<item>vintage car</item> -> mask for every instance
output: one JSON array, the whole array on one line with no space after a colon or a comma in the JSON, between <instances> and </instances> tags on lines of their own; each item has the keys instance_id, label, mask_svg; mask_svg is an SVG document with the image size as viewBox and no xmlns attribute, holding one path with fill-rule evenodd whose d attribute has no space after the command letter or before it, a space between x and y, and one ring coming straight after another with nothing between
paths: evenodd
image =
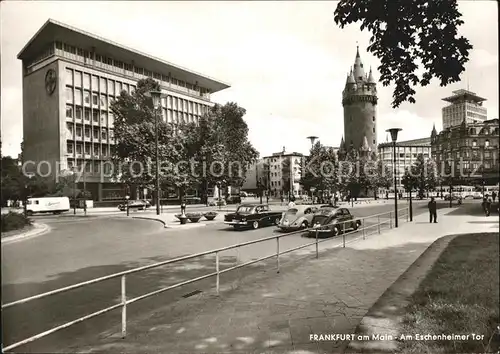
<instances>
[{"instance_id":1,"label":"vintage car","mask_svg":"<svg viewBox=\"0 0 500 354\"><path fill-rule=\"evenodd\" d=\"M242 199L241 198L239 195L230 195L232 196L228 196L226 199L227 204L240 204Z\"/></svg>"},{"instance_id":2,"label":"vintage car","mask_svg":"<svg viewBox=\"0 0 500 354\"><path fill-rule=\"evenodd\" d=\"M348 209L344 208L325 207L319 209L314 215L311 224L312 229L309 230L308 235L314 237L318 231L318 237L338 236L343 230L357 230L361 225L361 221L355 219Z\"/></svg>"},{"instance_id":3,"label":"vintage car","mask_svg":"<svg viewBox=\"0 0 500 354\"><path fill-rule=\"evenodd\" d=\"M236 229L250 227L254 229L264 226L276 225L280 222L282 211L273 210L266 204L244 204L239 206L235 213L226 214L224 218L224 223L232 226Z\"/></svg>"},{"instance_id":4,"label":"vintage car","mask_svg":"<svg viewBox=\"0 0 500 354\"><path fill-rule=\"evenodd\" d=\"M209 203L209 206L224 206L226 205L226 201L222 198L220 198L220 199L216 197L211 199Z\"/></svg>"},{"instance_id":5,"label":"vintage car","mask_svg":"<svg viewBox=\"0 0 500 354\"><path fill-rule=\"evenodd\" d=\"M129 210L134 209L143 210L151 207L151 204L146 200L129 200L128 202L128 206ZM118 207L120 211L126 211L127 207L127 204L123 203L125 204L120 204Z\"/></svg>"},{"instance_id":6,"label":"vintage car","mask_svg":"<svg viewBox=\"0 0 500 354\"><path fill-rule=\"evenodd\" d=\"M298 205L290 208L285 212L284 212L280 221L277 227L283 231L294 231L302 229L307 229L311 224L312 219L315 212L319 209L315 206L307 205Z\"/></svg>"}]
</instances>

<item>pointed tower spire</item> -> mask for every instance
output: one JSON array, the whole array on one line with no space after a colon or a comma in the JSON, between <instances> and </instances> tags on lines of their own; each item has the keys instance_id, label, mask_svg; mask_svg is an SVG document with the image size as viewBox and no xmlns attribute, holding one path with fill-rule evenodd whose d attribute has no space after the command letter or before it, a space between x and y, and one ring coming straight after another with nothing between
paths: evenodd
<instances>
[{"instance_id":1,"label":"pointed tower spire","mask_svg":"<svg viewBox=\"0 0 500 354\"><path fill-rule=\"evenodd\" d=\"M344 151L345 149L345 144L344 137L342 136L339 148L339 150Z\"/></svg>"},{"instance_id":2,"label":"pointed tower spire","mask_svg":"<svg viewBox=\"0 0 500 354\"><path fill-rule=\"evenodd\" d=\"M370 67L369 75L368 76L368 80L367 80L369 84L374 84L376 83L373 76L372 72L372 68Z\"/></svg>"},{"instance_id":3,"label":"pointed tower spire","mask_svg":"<svg viewBox=\"0 0 500 354\"><path fill-rule=\"evenodd\" d=\"M365 75L363 67L363 64L360 57L359 50L359 46L357 46L356 58L355 59L353 75L354 75L354 79L357 81L363 81Z\"/></svg>"},{"instance_id":4,"label":"pointed tower spire","mask_svg":"<svg viewBox=\"0 0 500 354\"><path fill-rule=\"evenodd\" d=\"M363 143L361 147L361 150L366 152L371 150L369 145L368 142L366 135L365 134L363 141Z\"/></svg>"}]
</instances>

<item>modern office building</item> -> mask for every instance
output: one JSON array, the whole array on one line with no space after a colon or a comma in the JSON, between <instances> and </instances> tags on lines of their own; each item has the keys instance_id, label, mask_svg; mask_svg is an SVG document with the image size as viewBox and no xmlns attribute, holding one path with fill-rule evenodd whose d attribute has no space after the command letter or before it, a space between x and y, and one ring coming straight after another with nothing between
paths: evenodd
<instances>
[{"instance_id":1,"label":"modern office building","mask_svg":"<svg viewBox=\"0 0 500 354\"><path fill-rule=\"evenodd\" d=\"M58 172L85 167L84 181L94 200L101 201L123 198L122 186L102 176L109 173L110 164L103 164L110 156L114 145L113 124L114 118L109 105L124 91L133 93L138 80L148 78L158 81L165 96L162 100L162 119L174 126L188 122L196 122L213 104L210 99L212 93L228 88L228 84L112 42L83 31L49 19L18 54L18 59L22 60L23 88L23 126L25 150L25 161L31 160L37 163L45 161L40 169L45 174L50 165L52 177Z\"/></svg>"},{"instance_id":2,"label":"modern office building","mask_svg":"<svg viewBox=\"0 0 500 354\"><path fill-rule=\"evenodd\" d=\"M265 166L261 174L263 175L267 174L267 180L269 181L268 190L270 191L271 195L277 197L281 195L287 194L287 191L292 190L295 196L299 196L303 194L302 187L300 183L301 177L301 168L304 157L303 154L296 152L286 152L285 148L280 152L274 153L270 156L263 157L262 161L264 162L263 166Z\"/></svg>"},{"instance_id":3,"label":"modern office building","mask_svg":"<svg viewBox=\"0 0 500 354\"><path fill-rule=\"evenodd\" d=\"M405 191L401 184L401 180L407 168L410 168L417 160L418 155L422 154L425 160L431 159L431 138L420 138L411 140L396 142L396 153L397 187L398 191ZM393 171L394 167L393 142L386 142L378 145L378 156L383 162L387 166Z\"/></svg>"},{"instance_id":4,"label":"modern office building","mask_svg":"<svg viewBox=\"0 0 500 354\"><path fill-rule=\"evenodd\" d=\"M376 84L371 68L369 74L365 74L364 66L361 60L358 47L356 54L354 66L347 76L345 87L342 93L342 103L344 110L344 135L345 149L348 151L352 149L358 150L362 148L367 140L369 150L373 152L376 151L377 143L377 126L376 109L378 100Z\"/></svg>"},{"instance_id":5,"label":"modern office building","mask_svg":"<svg viewBox=\"0 0 500 354\"><path fill-rule=\"evenodd\" d=\"M434 127L431 134L432 156L436 163L439 169L446 173L450 173L453 168L455 177L461 177L459 181L463 184L479 184L494 185L498 184L499 176L499 118L480 122L468 123L464 120L461 125L449 127L438 133Z\"/></svg>"},{"instance_id":6,"label":"modern office building","mask_svg":"<svg viewBox=\"0 0 500 354\"><path fill-rule=\"evenodd\" d=\"M473 92L462 89L460 90L452 91L453 95L442 99L443 101L451 103L447 106L442 108L442 116L443 130L454 126L458 126L466 119L466 123L479 123L485 121L487 118L487 109L481 105L486 99L478 96Z\"/></svg>"}]
</instances>

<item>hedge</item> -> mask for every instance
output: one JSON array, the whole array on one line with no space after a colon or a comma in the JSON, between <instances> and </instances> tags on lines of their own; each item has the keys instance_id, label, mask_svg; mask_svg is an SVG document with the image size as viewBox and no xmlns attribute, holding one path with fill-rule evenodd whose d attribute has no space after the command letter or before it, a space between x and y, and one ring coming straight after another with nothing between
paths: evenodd
<instances>
[{"instance_id":1,"label":"hedge","mask_svg":"<svg viewBox=\"0 0 500 354\"><path fill-rule=\"evenodd\" d=\"M24 216L24 214L13 212L9 212L9 213L1 215L1 231L4 232L21 229L27 226L31 225L31 220Z\"/></svg>"}]
</instances>

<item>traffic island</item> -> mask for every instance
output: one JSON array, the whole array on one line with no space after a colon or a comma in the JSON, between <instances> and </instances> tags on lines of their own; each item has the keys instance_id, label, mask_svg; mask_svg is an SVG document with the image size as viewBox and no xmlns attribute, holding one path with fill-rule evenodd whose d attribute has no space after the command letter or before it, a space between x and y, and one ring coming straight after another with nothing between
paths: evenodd
<instances>
[{"instance_id":1,"label":"traffic island","mask_svg":"<svg viewBox=\"0 0 500 354\"><path fill-rule=\"evenodd\" d=\"M2 233L1 243L2 245L27 239L39 236L48 232L50 229L48 225L41 223L34 223L29 226L22 229L13 231L6 233Z\"/></svg>"}]
</instances>

